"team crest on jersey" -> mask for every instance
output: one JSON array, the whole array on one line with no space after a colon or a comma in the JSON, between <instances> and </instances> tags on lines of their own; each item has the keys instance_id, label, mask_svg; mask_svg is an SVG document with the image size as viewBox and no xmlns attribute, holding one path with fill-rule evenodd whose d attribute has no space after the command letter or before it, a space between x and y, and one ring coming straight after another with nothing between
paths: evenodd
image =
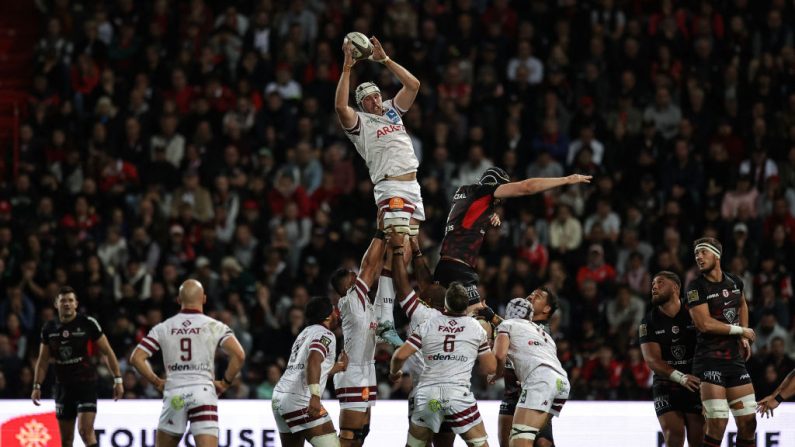
<instances>
[{"instance_id":1,"label":"team crest on jersey","mask_svg":"<svg viewBox=\"0 0 795 447\"><path fill-rule=\"evenodd\" d=\"M645 324L641 324L639 327L639 335L640 337L644 337L647 336L647 325Z\"/></svg>"},{"instance_id":2,"label":"team crest on jersey","mask_svg":"<svg viewBox=\"0 0 795 447\"><path fill-rule=\"evenodd\" d=\"M69 346L60 346L59 349L59 355L62 360L67 360L71 358L73 352L71 347Z\"/></svg>"},{"instance_id":3,"label":"team crest on jersey","mask_svg":"<svg viewBox=\"0 0 795 447\"><path fill-rule=\"evenodd\" d=\"M728 298L730 294L728 290L727 289L723 289L721 293L724 298Z\"/></svg>"},{"instance_id":4,"label":"team crest on jersey","mask_svg":"<svg viewBox=\"0 0 795 447\"><path fill-rule=\"evenodd\" d=\"M679 327L675 325L673 327L672 325L671 332L674 334L678 334L679 332Z\"/></svg>"},{"instance_id":5,"label":"team crest on jersey","mask_svg":"<svg viewBox=\"0 0 795 447\"><path fill-rule=\"evenodd\" d=\"M723 310L723 314L727 321L727 322L732 323L734 322L736 317L737 317L737 313L735 309L733 308L727 308Z\"/></svg>"},{"instance_id":6,"label":"team crest on jersey","mask_svg":"<svg viewBox=\"0 0 795 447\"><path fill-rule=\"evenodd\" d=\"M62 335L63 338L68 338L70 336L70 332L67 330L63 330Z\"/></svg>"},{"instance_id":7,"label":"team crest on jersey","mask_svg":"<svg viewBox=\"0 0 795 447\"><path fill-rule=\"evenodd\" d=\"M686 351L685 347L682 345L673 345L671 348L672 355L678 360L682 360L684 358Z\"/></svg>"},{"instance_id":8,"label":"team crest on jersey","mask_svg":"<svg viewBox=\"0 0 795 447\"><path fill-rule=\"evenodd\" d=\"M400 118L396 111L395 110L390 108L390 110L389 108L385 114L385 115L390 122L394 124L395 124L399 123L400 119Z\"/></svg>"},{"instance_id":9,"label":"team crest on jersey","mask_svg":"<svg viewBox=\"0 0 795 447\"><path fill-rule=\"evenodd\" d=\"M458 324L456 320L455 321L454 319L449 321L449 325L454 327Z\"/></svg>"},{"instance_id":10,"label":"team crest on jersey","mask_svg":"<svg viewBox=\"0 0 795 447\"><path fill-rule=\"evenodd\" d=\"M181 323L183 327L187 327L191 325L191 320L185 320Z\"/></svg>"},{"instance_id":11,"label":"team crest on jersey","mask_svg":"<svg viewBox=\"0 0 795 447\"><path fill-rule=\"evenodd\" d=\"M698 301L699 299L699 295L697 290L692 290L687 292L687 299L688 303L692 303Z\"/></svg>"},{"instance_id":12,"label":"team crest on jersey","mask_svg":"<svg viewBox=\"0 0 795 447\"><path fill-rule=\"evenodd\" d=\"M328 348L331 342L331 339L325 336L322 336L319 341L322 344L326 347Z\"/></svg>"}]
</instances>

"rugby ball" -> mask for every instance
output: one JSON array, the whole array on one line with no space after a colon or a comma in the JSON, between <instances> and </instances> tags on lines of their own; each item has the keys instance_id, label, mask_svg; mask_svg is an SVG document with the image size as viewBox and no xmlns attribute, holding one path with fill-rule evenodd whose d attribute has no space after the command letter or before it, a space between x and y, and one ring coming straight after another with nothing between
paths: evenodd
<instances>
[{"instance_id":1,"label":"rugby ball","mask_svg":"<svg viewBox=\"0 0 795 447\"><path fill-rule=\"evenodd\" d=\"M353 56L355 60L359 60L369 58L373 52L373 47L370 41L363 33L357 32L349 32L345 38L345 42L351 42L353 49Z\"/></svg>"}]
</instances>

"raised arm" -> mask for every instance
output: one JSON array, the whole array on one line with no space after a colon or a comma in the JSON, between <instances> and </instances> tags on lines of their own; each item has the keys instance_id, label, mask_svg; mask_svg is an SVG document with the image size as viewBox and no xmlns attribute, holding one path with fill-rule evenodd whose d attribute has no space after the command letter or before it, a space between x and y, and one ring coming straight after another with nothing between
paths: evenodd
<instances>
[{"instance_id":1,"label":"raised arm","mask_svg":"<svg viewBox=\"0 0 795 447\"><path fill-rule=\"evenodd\" d=\"M108 341L107 337L103 334L97 341L97 346L102 354L105 356L108 368L110 369L113 375L114 379L113 396L115 401L123 397L124 391L119 364L118 360Z\"/></svg>"},{"instance_id":2,"label":"raised arm","mask_svg":"<svg viewBox=\"0 0 795 447\"><path fill-rule=\"evenodd\" d=\"M379 40L375 37L370 38L373 45L373 50L372 59L383 64L387 68L398 78L403 87L396 95L393 101L394 105L402 112L406 111L412 106L420 88L420 81L405 68L387 56Z\"/></svg>"},{"instance_id":3,"label":"raised arm","mask_svg":"<svg viewBox=\"0 0 795 447\"><path fill-rule=\"evenodd\" d=\"M565 185L584 183L590 183L592 176L588 176L579 174L574 174L566 177L546 178L531 178L516 182L507 183L498 187L494 193L494 198L507 198L525 196L534 194Z\"/></svg>"},{"instance_id":4,"label":"raised arm","mask_svg":"<svg viewBox=\"0 0 795 447\"><path fill-rule=\"evenodd\" d=\"M46 376L47 370L49 366L50 354L48 345L45 343L40 343L40 352L36 362L34 373L34 377L33 390L31 394L31 399L36 406L40 406L41 392L41 384Z\"/></svg>"},{"instance_id":5,"label":"raised arm","mask_svg":"<svg viewBox=\"0 0 795 447\"><path fill-rule=\"evenodd\" d=\"M653 371L660 376L669 378L673 381L693 392L698 391L699 387L700 381L697 377L683 373L675 369L662 359L660 345L654 341L640 344L642 354L646 364Z\"/></svg>"},{"instance_id":6,"label":"raised arm","mask_svg":"<svg viewBox=\"0 0 795 447\"><path fill-rule=\"evenodd\" d=\"M433 283L432 274L419 245L418 237L414 236L409 238L412 252L412 258L414 271L420 290L423 291L427 287Z\"/></svg>"},{"instance_id":7,"label":"raised arm","mask_svg":"<svg viewBox=\"0 0 795 447\"><path fill-rule=\"evenodd\" d=\"M343 69L338 83L335 95L335 109L339 120L344 129L352 129L356 124L357 116L355 110L348 105L349 97L350 75L350 71L355 62L352 55L352 45L349 41L343 45L344 61Z\"/></svg>"},{"instance_id":8,"label":"raised arm","mask_svg":"<svg viewBox=\"0 0 795 447\"><path fill-rule=\"evenodd\" d=\"M384 239L378 237L374 237L371 242L361 261L359 276L362 282L364 282L368 288L372 287L374 282L381 272L383 267L385 246L386 246Z\"/></svg>"},{"instance_id":9,"label":"raised arm","mask_svg":"<svg viewBox=\"0 0 795 447\"><path fill-rule=\"evenodd\" d=\"M496 360L496 372L495 377L502 377L509 348L510 342L510 336L506 333L499 333L494 342L493 352Z\"/></svg>"},{"instance_id":10,"label":"raised arm","mask_svg":"<svg viewBox=\"0 0 795 447\"><path fill-rule=\"evenodd\" d=\"M404 234L393 232L388 235L388 242L392 250L392 276L397 300L402 300L413 291L402 255L403 251Z\"/></svg>"}]
</instances>

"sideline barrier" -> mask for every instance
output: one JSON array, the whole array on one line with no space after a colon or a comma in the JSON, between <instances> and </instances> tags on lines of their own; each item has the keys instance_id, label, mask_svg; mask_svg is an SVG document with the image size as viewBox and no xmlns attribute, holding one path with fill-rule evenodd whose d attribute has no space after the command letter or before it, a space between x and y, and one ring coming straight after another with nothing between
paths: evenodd
<instances>
[{"instance_id":1,"label":"sideline barrier","mask_svg":"<svg viewBox=\"0 0 795 447\"><path fill-rule=\"evenodd\" d=\"M560 418L554 418L554 433L557 447L602 446L663 447L662 438L654 411L653 402L620 402L570 401L565 404ZM154 447L155 431L161 407L161 400L135 400L123 401L101 400L98 404L98 414L95 426L100 446L125 447ZM52 399L45 401L38 408L28 400L0 400L0 447L61 447ZM265 447L280 446L269 400L220 400L219 405L220 434L219 447ZM365 445L381 447L400 447L405 445L407 425L407 401L378 401L372 412L371 430ZM795 446L795 403L785 403L775 411L775 417L771 419L758 418L757 447L774 447ZM478 405L489 435L490 445L497 447L497 422L499 401L480 401ZM329 411L337 429L339 407L337 401L323 401L324 407ZM731 418L722 446L733 447L735 426ZM192 439L188 437L179 445L193 447ZM75 446L83 447L83 443L76 434ZM459 438L455 446L466 446Z\"/></svg>"}]
</instances>

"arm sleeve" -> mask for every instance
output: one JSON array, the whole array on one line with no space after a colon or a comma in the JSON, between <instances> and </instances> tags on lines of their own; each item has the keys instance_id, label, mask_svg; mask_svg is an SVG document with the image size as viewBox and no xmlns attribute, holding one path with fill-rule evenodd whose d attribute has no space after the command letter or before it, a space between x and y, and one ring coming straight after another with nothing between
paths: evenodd
<instances>
[{"instance_id":1,"label":"arm sleeve","mask_svg":"<svg viewBox=\"0 0 795 447\"><path fill-rule=\"evenodd\" d=\"M159 334L160 324L158 324L150 330L148 334L140 341L137 347L148 353L151 356L160 350Z\"/></svg>"},{"instance_id":2,"label":"arm sleeve","mask_svg":"<svg viewBox=\"0 0 795 447\"><path fill-rule=\"evenodd\" d=\"M479 324L480 334L480 341L478 349L478 356L491 352L488 337L488 335L485 330Z\"/></svg>"},{"instance_id":3,"label":"arm sleeve","mask_svg":"<svg viewBox=\"0 0 795 447\"><path fill-rule=\"evenodd\" d=\"M234 337L234 333L232 329L226 324L220 323L218 342L218 346L222 345L229 337Z\"/></svg>"},{"instance_id":4,"label":"arm sleeve","mask_svg":"<svg viewBox=\"0 0 795 447\"><path fill-rule=\"evenodd\" d=\"M697 280L693 280L688 286L686 294L686 303L688 308L692 308L707 303L706 295L700 288Z\"/></svg>"},{"instance_id":5,"label":"arm sleeve","mask_svg":"<svg viewBox=\"0 0 795 447\"><path fill-rule=\"evenodd\" d=\"M423 335L427 329L427 324L423 324L413 332L409 337L406 342L413 346L413 347L419 351L422 349L422 341Z\"/></svg>"},{"instance_id":6,"label":"arm sleeve","mask_svg":"<svg viewBox=\"0 0 795 447\"><path fill-rule=\"evenodd\" d=\"M99 339L103 334L102 328L101 327L97 320L90 316L86 318L89 321L88 330L90 338L95 341Z\"/></svg>"},{"instance_id":7,"label":"arm sleeve","mask_svg":"<svg viewBox=\"0 0 795 447\"><path fill-rule=\"evenodd\" d=\"M656 337L655 339L654 329L649 327L649 320L648 315L642 319L638 329L639 333L639 344L641 344L653 342L657 342Z\"/></svg>"},{"instance_id":8,"label":"arm sleeve","mask_svg":"<svg viewBox=\"0 0 795 447\"><path fill-rule=\"evenodd\" d=\"M346 314L359 315L363 314L366 308L366 303L369 298L367 295L369 291L369 288L358 276L353 285L344 296L339 299L338 306L341 314L345 315Z\"/></svg>"},{"instance_id":9,"label":"arm sleeve","mask_svg":"<svg viewBox=\"0 0 795 447\"><path fill-rule=\"evenodd\" d=\"M406 315L409 319L412 326L418 325L430 318L439 312L431 308L412 291L409 295L402 299L399 303Z\"/></svg>"},{"instance_id":10,"label":"arm sleeve","mask_svg":"<svg viewBox=\"0 0 795 447\"><path fill-rule=\"evenodd\" d=\"M309 347L309 351L317 351L322 355L324 359L328 356L329 352L335 351L335 343L334 336L330 333L324 333L320 334L311 341Z\"/></svg>"},{"instance_id":11,"label":"arm sleeve","mask_svg":"<svg viewBox=\"0 0 795 447\"><path fill-rule=\"evenodd\" d=\"M496 328L497 334L497 335L501 334L505 334L506 335L510 338L510 333L511 329L513 326L512 322L509 320L505 320Z\"/></svg>"}]
</instances>

